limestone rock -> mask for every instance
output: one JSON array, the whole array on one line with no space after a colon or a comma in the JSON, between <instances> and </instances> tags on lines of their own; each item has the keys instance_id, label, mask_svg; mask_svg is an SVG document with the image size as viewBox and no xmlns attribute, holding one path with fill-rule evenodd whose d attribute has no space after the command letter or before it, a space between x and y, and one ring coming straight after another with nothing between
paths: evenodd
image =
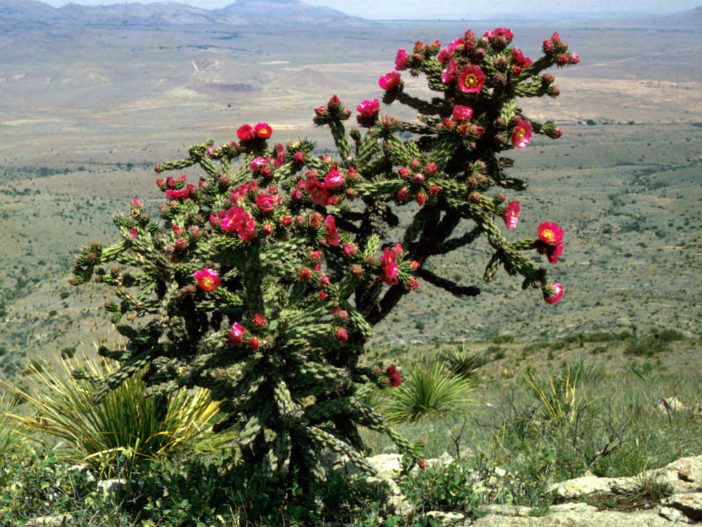
<instances>
[{"instance_id":1,"label":"limestone rock","mask_svg":"<svg viewBox=\"0 0 702 527\"><path fill-rule=\"evenodd\" d=\"M375 456L367 458L368 463L375 468L378 474L378 477L382 479L391 479L398 476L401 470L401 465L402 455L398 454L380 454Z\"/></svg>"},{"instance_id":2,"label":"limestone rock","mask_svg":"<svg viewBox=\"0 0 702 527\"><path fill-rule=\"evenodd\" d=\"M438 522L443 526L453 526L459 523L464 521L465 515L460 513L456 513L439 511L431 511L426 513L426 517L430 518Z\"/></svg>"},{"instance_id":3,"label":"limestone rock","mask_svg":"<svg viewBox=\"0 0 702 527\"><path fill-rule=\"evenodd\" d=\"M671 523L654 510L626 512L612 511L602 511L583 503L569 503L553 506L547 515L540 517L533 517L521 515L515 516L488 514L472 523L473 527L610 527L671 527Z\"/></svg>"},{"instance_id":4,"label":"limestone rock","mask_svg":"<svg viewBox=\"0 0 702 527\"><path fill-rule=\"evenodd\" d=\"M680 511L688 518L694 521L702 521L702 492L693 492L695 493L677 494L671 496L665 500L665 504L666 504Z\"/></svg>"},{"instance_id":5,"label":"limestone rock","mask_svg":"<svg viewBox=\"0 0 702 527\"><path fill-rule=\"evenodd\" d=\"M29 520L29 522L25 524L25 527L60 527L64 525L71 525L72 521L72 516L69 514L60 514L58 515L42 516Z\"/></svg>"}]
</instances>

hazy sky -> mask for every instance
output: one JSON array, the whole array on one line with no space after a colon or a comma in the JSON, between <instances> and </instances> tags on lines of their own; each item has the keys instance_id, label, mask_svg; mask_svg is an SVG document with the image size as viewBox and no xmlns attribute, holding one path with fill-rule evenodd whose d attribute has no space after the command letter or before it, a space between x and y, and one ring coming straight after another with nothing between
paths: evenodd
<instances>
[{"instance_id":1,"label":"hazy sky","mask_svg":"<svg viewBox=\"0 0 702 527\"><path fill-rule=\"evenodd\" d=\"M423 0L336 0L302 0L305 4L330 6L351 15L367 18L384 19L408 19L412 18L429 19L445 18L454 19L468 18L475 19L493 16L543 14L565 15L571 13L579 13L618 14L634 12L666 13L691 9L702 4L702 0L511 0L443 0L439 2ZM210 9L227 6L235 0L175 0L192 6ZM74 3L90 5L105 4L132 3L124 0L73 0ZM49 4L58 7L71 2L71 0L43 0ZM142 0L142 3L150 3L154 0Z\"/></svg>"}]
</instances>

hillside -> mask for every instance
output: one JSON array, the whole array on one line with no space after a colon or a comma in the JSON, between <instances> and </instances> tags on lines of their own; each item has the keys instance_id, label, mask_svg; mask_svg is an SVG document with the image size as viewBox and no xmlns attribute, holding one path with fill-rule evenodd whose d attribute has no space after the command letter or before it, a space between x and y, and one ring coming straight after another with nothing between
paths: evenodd
<instances>
[{"instance_id":1,"label":"hillside","mask_svg":"<svg viewBox=\"0 0 702 527\"><path fill-rule=\"evenodd\" d=\"M327 134L310 122L313 109L335 93L351 108L366 98L379 96L377 77L391 70L396 49L438 36L445 42L467 29L464 23L415 22L367 23L355 27L331 24L311 32L281 25L275 33L256 26L182 25L165 16L167 3L137 12L141 20L158 15L170 25L154 29L145 25L104 27L72 22L68 10L12 0L0 0L0 21L13 29L0 33L0 180L8 198L0 213L0 345L5 375L14 371L24 360L39 355L54 357L64 348L92 349L92 341L111 332L102 312L103 295L97 288L72 289L67 283L71 262L79 247L97 238L110 243L117 235L110 219L138 195L155 214L161 198L154 185L153 163L184 157L189 146L212 137L218 144L232 140L239 124L269 121L277 141L310 136L323 151L332 147ZM513 172L530 180L530 190L521 197L524 215L518 235L526 238L544 218L560 222L566 230L568 246L561 264L549 271L567 287L564 301L547 310L539 297L501 272L493 285L480 282L487 254L483 248L432 263L434 271L484 290L478 299L460 300L425 284L414 299L376 329L376 342L393 346L449 339L483 339L506 335L525 340L536 333L547 339L586 332L672 329L689 336L699 335L702 213L699 206L700 141L702 137L702 62L687 32L619 27L571 27L560 33L581 56L583 63L567 71L553 70L564 95L546 104L523 103L529 115L554 119L565 133L561 141L534 140L525 151L515 152ZM518 45L533 57L555 27L513 26ZM199 20L229 16L218 11L182 11ZM259 9L262 3L246 0L227 7ZM471 23L477 33L502 23ZM301 2L277 3L296 12ZM105 10L120 19L120 5ZM333 15L320 10L321 21Z\"/></svg>"}]
</instances>

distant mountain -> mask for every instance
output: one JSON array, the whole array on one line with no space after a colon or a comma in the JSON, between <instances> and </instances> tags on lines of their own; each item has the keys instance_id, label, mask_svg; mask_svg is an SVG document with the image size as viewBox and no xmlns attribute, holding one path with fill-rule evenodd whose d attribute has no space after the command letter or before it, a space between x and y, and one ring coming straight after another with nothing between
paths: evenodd
<instances>
[{"instance_id":1,"label":"distant mountain","mask_svg":"<svg viewBox=\"0 0 702 527\"><path fill-rule=\"evenodd\" d=\"M250 24L255 24L272 19L285 20L285 22L298 23L329 21L336 21L353 18L339 11L331 8L305 5L299 0L238 0L224 8L213 11L222 16L228 23L237 24L243 23Z\"/></svg>"},{"instance_id":2,"label":"distant mountain","mask_svg":"<svg viewBox=\"0 0 702 527\"><path fill-rule=\"evenodd\" d=\"M702 29L702 5L691 10L679 12L667 15L645 16L641 16L626 18L620 18L604 21L599 25L622 27L651 28L672 31L679 30L698 30Z\"/></svg>"},{"instance_id":3,"label":"distant mountain","mask_svg":"<svg viewBox=\"0 0 702 527\"><path fill-rule=\"evenodd\" d=\"M144 4L135 3L91 6L80 5L73 3L59 8L55 8L36 0L0 0L0 28L15 27L32 27L37 25L62 26L80 25L89 26L150 26L154 27L221 24L232 25L260 25L269 24L271 19L275 19L278 23L313 23L321 24L346 20L359 20L334 9L307 5L297 0L239 0L224 8L213 10L202 9L175 2L163 2Z\"/></svg>"},{"instance_id":4,"label":"distant mountain","mask_svg":"<svg viewBox=\"0 0 702 527\"><path fill-rule=\"evenodd\" d=\"M57 10L77 23L91 25L136 25L140 26L189 25L211 24L217 21L217 16L210 11L174 2L161 2L148 4L118 4L98 6L87 6L76 4L69 4Z\"/></svg>"}]
</instances>

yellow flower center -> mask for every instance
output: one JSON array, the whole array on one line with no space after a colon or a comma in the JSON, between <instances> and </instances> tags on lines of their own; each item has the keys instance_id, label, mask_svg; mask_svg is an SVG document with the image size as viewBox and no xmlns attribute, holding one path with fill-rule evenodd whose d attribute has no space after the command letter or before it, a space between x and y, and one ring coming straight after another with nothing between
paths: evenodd
<instances>
[{"instance_id":1,"label":"yellow flower center","mask_svg":"<svg viewBox=\"0 0 702 527\"><path fill-rule=\"evenodd\" d=\"M542 235L545 240L549 242L554 242L555 240L555 236L554 232L550 229L546 229L542 231Z\"/></svg>"},{"instance_id":2,"label":"yellow flower center","mask_svg":"<svg viewBox=\"0 0 702 527\"><path fill-rule=\"evenodd\" d=\"M203 289L209 289L213 286L214 282L212 278L208 276L206 276L202 278L202 283Z\"/></svg>"},{"instance_id":3,"label":"yellow flower center","mask_svg":"<svg viewBox=\"0 0 702 527\"><path fill-rule=\"evenodd\" d=\"M464 83L467 87L472 88L476 87L478 84L478 80L477 76L473 73L470 73L466 75L464 79Z\"/></svg>"},{"instance_id":4,"label":"yellow flower center","mask_svg":"<svg viewBox=\"0 0 702 527\"><path fill-rule=\"evenodd\" d=\"M526 134L526 130L524 128L520 128L520 129L516 131L516 135L520 140L524 138Z\"/></svg>"}]
</instances>

